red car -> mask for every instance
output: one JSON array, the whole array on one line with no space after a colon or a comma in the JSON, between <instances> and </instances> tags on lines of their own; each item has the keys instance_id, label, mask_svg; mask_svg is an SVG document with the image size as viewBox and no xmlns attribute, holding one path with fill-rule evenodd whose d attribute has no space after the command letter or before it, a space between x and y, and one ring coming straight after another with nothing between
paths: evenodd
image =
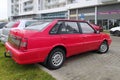
<instances>
[{"instance_id":1,"label":"red car","mask_svg":"<svg viewBox=\"0 0 120 80\"><path fill-rule=\"evenodd\" d=\"M103 28L102 27L95 24L90 24L91 26L97 30L100 30L98 31L103 32Z\"/></svg>"},{"instance_id":2,"label":"red car","mask_svg":"<svg viewBox=\"0 0 120 80\"><path fill-rule=\"evenodd\" d=\"M70 20L59 19L55 20L46 22L41 22L38 24L28 27L24 30L14 30L10 32L9 38L5 45L6 49L6 53L9 53L11 56L17 63L22 64L29 64L34 63L41 62L45 63L46 66L51 69L56 69L60 68L63 64L65 60L65 58L69 57L73 55L79 54L84 52L96 50L100 52L101 53L106 53L108 50L111 43L111 39L109 35L96 31L90 24L84 21Z\"/></svg>"}]
</instances>

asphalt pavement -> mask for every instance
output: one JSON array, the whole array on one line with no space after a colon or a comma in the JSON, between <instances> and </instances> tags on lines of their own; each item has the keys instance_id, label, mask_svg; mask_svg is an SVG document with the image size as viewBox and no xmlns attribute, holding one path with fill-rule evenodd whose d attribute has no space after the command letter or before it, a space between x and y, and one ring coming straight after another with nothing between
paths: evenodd
<instances>
[{"instance_id":1,"label":"asphalt pavement","mask_svg":"<svg viewBox=\"0 0 120 80\"><path fill-rule=\"evenodd\" d=\"M50 74L54 77L57 79L55 80L120 80L120 37L111 36L112 39L112 43L109 50L106 54L99 54L95 52L90 52L74 56L67 59L64 64L60 69L54 70L49 70L43 66L42 66L38 64L37 65L44 70Z\"/></svg>"}]
</instances>

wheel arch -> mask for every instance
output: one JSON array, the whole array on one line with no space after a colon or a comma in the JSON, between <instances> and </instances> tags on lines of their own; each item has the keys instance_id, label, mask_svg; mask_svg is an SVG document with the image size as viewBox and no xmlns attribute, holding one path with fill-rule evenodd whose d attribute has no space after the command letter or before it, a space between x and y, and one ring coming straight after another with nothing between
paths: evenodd
<instances>
[{"instance_id":1,"label":"wheel arch","mask_svg":"<svg viewBox=\"0 0 120 80\"><path fill-rule=\"evenodd\" d=\"M107 42L108 44L108 40L106 39L104 39L103 42Z\"/></svg>"},{"instance_id":2,"label":"wheel arch","mask_svg":"<svg viewBox=\"0 0 120 80\"><path fill-rule=\"evenodd\" d=\"M65 51L65 58L67 54L67 48L66 50L65 46L61 45L57 45L53 47L48 54L44 61L44 64L46 64L48 58L52 50L57 49L55 48L59 48Z\"/></svg>"},{"instance_id":3,"label":"wheel arch","mask_svg":"<svg viewBox=\"0 0 120 80\"><path fill-rule=\"evenodd\" d=\"M109 41L106 39L104 39L101 43L99 47L98 52L102 54L107 52L109 49ZM106 50L102 51L104 50L101 51L102 47L101 49L101 44L102 46L104 42L106 45Z\"/></svg>"},{"instance_id":4,"label":"wheel arch","mask_svg":"<svg viewBox=\"0 0 120 80\"><path fill-rule=\"evenodd\" d=\"M108 40L107 39L103 39L100 43L99 46L104 42L107 42L108 45ZM99 49L99 47L97 48Z\"/></svg>"},{"instance_id":5,"label":"wheel arch","mask_svg":"<svg viewBox=\"0 0 120 80\"><path fill-rule=\"evenodd\" d=\"M65 51L65 56L67 54L67 50L66 50L65 46L61 45L57 45L55 46L51 49L51 50L48 55L49 55L51 51L57 48L59 48Z\"/></svg>"}]
</instances>

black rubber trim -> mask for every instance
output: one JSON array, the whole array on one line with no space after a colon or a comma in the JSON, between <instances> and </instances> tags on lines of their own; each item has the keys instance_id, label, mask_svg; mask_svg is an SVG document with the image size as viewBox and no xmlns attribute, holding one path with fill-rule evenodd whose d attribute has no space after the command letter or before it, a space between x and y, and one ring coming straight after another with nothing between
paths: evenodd
<instances>
[{"instance_id":1,"label":"black rubber trim","mask_svg":"<svg viewBox=\"0 0 120 80\"><path fill-rule=\"evenodd\" d=\"M9 55L9 53L6 52L4 52L4 55L6 58L11 58L11 56ZM8 54L8 55L7 54Z\"/></svg>"}]
</instances>

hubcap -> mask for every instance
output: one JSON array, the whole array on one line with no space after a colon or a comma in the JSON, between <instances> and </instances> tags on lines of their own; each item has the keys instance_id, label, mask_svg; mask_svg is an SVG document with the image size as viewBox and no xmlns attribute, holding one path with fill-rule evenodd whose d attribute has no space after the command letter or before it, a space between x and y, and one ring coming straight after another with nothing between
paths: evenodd
<instances>
[{"instance_id":1,"label":"hubcap","mask_svg":"<svg viewBox=\"0 0 120 80\"><path fill-rule=\"evenodd\" d=\"M100 49L101 52L105 52L107 49L107 45L104 43L103 43L100 48Z\"/></svg>"},{"instance_id":2,"label":"hubcap","mask_svg":"<svg viewBox=\"0 0 120 80\"><path fill-rule=\"evenodd\" d=\"M53 56L52 57L52 63L54 66L58 66L62 64L63 60L63 56L62 52L55 52Z\"/></svg>"}]
</instances>

